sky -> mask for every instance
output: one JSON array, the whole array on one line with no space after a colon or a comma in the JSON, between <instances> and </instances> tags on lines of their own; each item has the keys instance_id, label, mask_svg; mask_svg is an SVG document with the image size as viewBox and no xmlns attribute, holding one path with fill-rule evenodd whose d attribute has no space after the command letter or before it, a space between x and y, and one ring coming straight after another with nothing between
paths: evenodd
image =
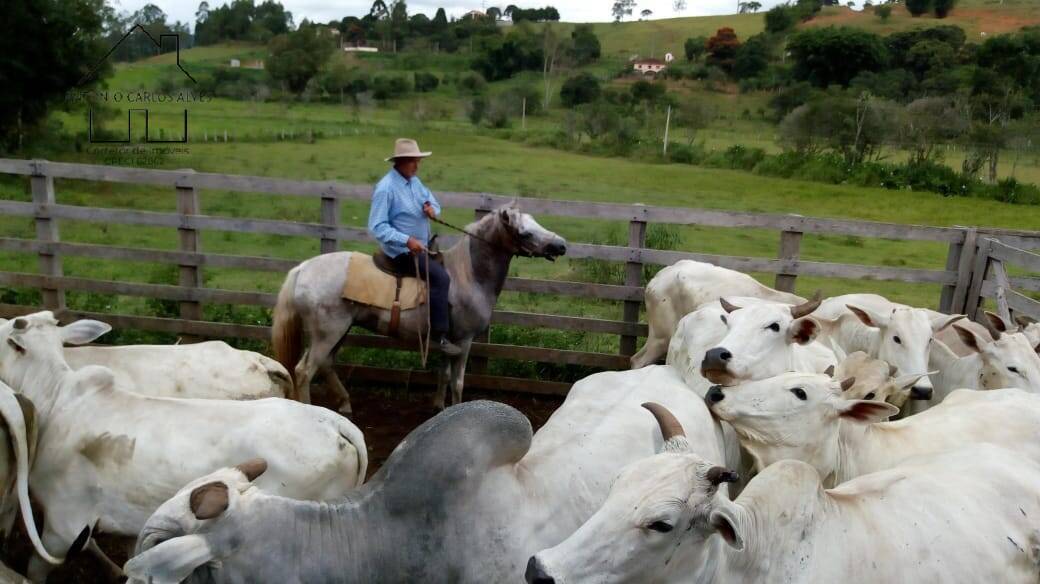
<instances>
[{"instance_id":1,"label":"sky","mask_svg":"<svg viewBox=\"0 0 1040 584\"><path fill-rule=\"evenodd\" d=\"M613 20L611 13L613 0L543 0L532 2L505 0L499 2L474 0L467 2L460 0L408 0L408 14L423 12L432 18L438 7L444 7L449 17L462 15L470 10L493 6L501 8L511 4L526 8L552 5L559 10L562 20L572 22L605 22ZM293 14L294 20L297 24L305 18L314 21L325 22L351 15L360 17L368 13L373 0L281 0L282 5ZM673 12L673 0L637 0L637 5L630 20L638 19L640 10L649 9L653 11L652 19L680 16L696 16L735 13L737 0L687 0L687 9L680 13ZM166 13L170 22L178 20L194 24L196 10L201 0L108 0L119 11L132 12L149 3L155 4ZM781 0L760 0L765 8L778 4ZM209 0L210 7L221 5L231 0Z\"/></svg>"}]
</instances>

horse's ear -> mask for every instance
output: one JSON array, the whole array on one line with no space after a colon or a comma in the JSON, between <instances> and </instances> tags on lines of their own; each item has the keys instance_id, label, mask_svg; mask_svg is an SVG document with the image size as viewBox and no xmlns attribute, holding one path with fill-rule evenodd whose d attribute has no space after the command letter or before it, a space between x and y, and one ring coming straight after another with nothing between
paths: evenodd
<instances>
[{"instance_id":1,"label":"horse's ear","mask_svg":"<svg viewBox=\"0 0 1040 584\"><path fill-rule=\"evenodd\" d=\"M507 205L499 209L500 221L501 219L502 223L507 225L511 223L510 213L511 207Z\"/></svg>"}]
</instances>

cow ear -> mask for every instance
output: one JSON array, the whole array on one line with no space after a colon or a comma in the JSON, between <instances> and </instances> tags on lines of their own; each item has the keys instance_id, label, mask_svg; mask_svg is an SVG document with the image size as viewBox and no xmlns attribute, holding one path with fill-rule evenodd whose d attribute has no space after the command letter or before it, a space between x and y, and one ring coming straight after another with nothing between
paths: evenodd
<instances>
[{"instance_id":1,"label":"cow ear","mask_svg":"<svg viewBox=\"0 0 1040 584\"><path fill-rule=\"evenodd\" d=\"M170 539L130 559L124 566L124 571L131 581L148 582L156 584L177 583L189 577L195 569L214 559L214 554L203 536L196 534L192 534Z\"/></svg>"},{"instance_id":2,"label":"cow ear","mask_svg":"<svg viewBox=\"0 0 1040 584\"><path fill-rule=\"evenodd\" d=\"M729 546L738 551L744 550L744 539L740 531L740 523L738 522L728 506L722 506L712 511L709 516L709 522L715 530Z\"/></svg>"},{"instance_id":3,"label":"cow ear","mask_svg":"<svg viewBox=\"0 0 1040 584\"><path fill-rule=\"evenodd\" d=\"M91 342L106 333L110 331L112 327L106 323L95 320L85 319L76 321L60 328L62 342L68 344L79 345Z\"/></svg>"},{"instance_id":4,"label":"cow ear","mask_svg":"<svg viewBox=\"0 0 1040 584\"><path fill-rule=\"evenodd\" d=\"M219 517L229 506L229 490L226 484L220 481L214 481L195 488L191 493L189 499L190 509L196 519L203 520Z\"/></svg>"},{"instance_id":5,"label":"cow ear","mask_svg":"<svg viewBox=\"0 0 1040 584\"><path fill-rule=\"evenodd\" d=\"M899 408L885 402L869 400L846 400L842 405L840 416L843 418L858 422L869 423L884 421L893 416L899 413Z\"/></svg>"},{"instance_id":6,"label":"cow ear","mask_svg":"<svg viewBox=\"0 0 1040 584\"><path fill-rule=\"evenodd\" d=\"M820 324L812 317L803 317L792 322L789 331L789 340L800 345L805 345L811 342L817 337L821 330Z\"/></svg>"},{"instance_id":7,"label":"cow ear","mask_svg":"<svg viewBox=\"0 0 1040 584\"><path fill-rule=\"evenodd\" d=\"M835 370L835 366L831 363L825 370L824 374L832 378L834 377Z\"/></svg>"},{"instance_id":8,"label":"cow ear","mask_svg":"<svg viewBox=\"0 0 1040 584\"><path fill-rule=\"evenodd\" d=\"M847 305L845 306L866 326L874 328L881 328L887 325L889 320L888 317L880 315L872 311L852 305Z\"/></svg>"},{"instance_id":9,"label":"cow ear","mask_svg":"<svg viewBox=\"0 0 1040 584\"><path fill-rule=\"evenodd\" d=\"M989 311L984 311L984 315L986 319L985 324L987 328L995 340L999 339L1001 335L1010 331L1011 329L1008 324L1001 316Z\"/></svg>"},{"instance_id":10,"label":"cow ear","mask_svg":"<svg viewBox=\"0 0 1040 584\"><path fill-rule=\"evenodd\" d=\"M931 327L934 334L946 328L959 320L966 318L966 316L962 314L955 314L953 315L937 315L931 319Z\"/></svg>"},{"instance_id":11,"label":"cow ear","mask_svg":"<svg viewBox=\"0 0 1040 584\"><path fill-rule=\"evenodd\" d=\"M1037 320L1027 315L1020 314L1015 316L1015 321L1017 325L1023 328L1027 327L1031 324L1037 323ZM2 324L3 320L0 320L0 324Z\"/></svg>"},{"instance_id":12,"label":"cow ear","mask_svg":"<svg viewBox=\"0 0 1040 584\"><path fill-rule=\"evenodd\" d=\"M976 334L970 330L955 324L953 328L956 332L963 343L974 352L981 352L981 344Z\"/></svg>"}]
</instances>

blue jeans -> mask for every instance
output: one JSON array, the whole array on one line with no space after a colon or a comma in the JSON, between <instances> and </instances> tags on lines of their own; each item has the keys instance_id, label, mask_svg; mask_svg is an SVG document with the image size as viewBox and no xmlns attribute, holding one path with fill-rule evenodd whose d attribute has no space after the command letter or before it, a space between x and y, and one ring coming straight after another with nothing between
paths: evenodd
<instances>
[{"instance_id":1,"label":"blue jeans","mask_svg":"<svg viewBox=\"0 0 1040 584\"><path fill-rule=\"evenodd\" d=\"M434 339L449 332L449 307L448 296L450 284L450 276L442 265L432 259L428 259L429 273L429 287L431 335ZM415 259L411 253L403 253L391 259L393 266L396 273L402 276L416 277ZM419 277L426 279L427 257L426 252L422 252L418 257Z\"/></svg>"}]
</instances>

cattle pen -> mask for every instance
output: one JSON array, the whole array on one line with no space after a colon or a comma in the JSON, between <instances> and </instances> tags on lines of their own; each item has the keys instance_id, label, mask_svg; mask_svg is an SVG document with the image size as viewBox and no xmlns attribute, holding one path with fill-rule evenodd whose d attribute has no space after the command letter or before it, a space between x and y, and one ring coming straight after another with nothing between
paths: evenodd
<instances>
[{"instance_id":1,"label":"cattle pen","mask_svg":"<svg viewBox=\"0 0 1040 584\"><path fill-rule=\"evenodd\" d=\"M0 286L38 290L43 308L53 310L63 322L87 317L103 320L118 329L162 332L198 338L270 339L269 326L204 320L204 303L273 307L276 294L206 287L206 268L237 269L271 273L278 281L298 260L264 256L203 252L201 235L204 231L233 232L316 239L321 254L339 250L344 242L372 242L364 228L340 221L343 202L362 203L371 197L371 187L332 181L311 181L174 170L155 170L32 160L0 159L0 174L22 176L28 180L27 200L0 200L0 214L31 219L36 237L0 237L0 252L37 256L38 271L0 271ZM503 310L495 310L491 324L613 335L619 339L617 353L491 343L486 333L473 347L466 387L556 395L565 395L571 383L486 374L487 359L509 359L610 369L625 369L648 327L640 321L646 265L663 266L688 258L742 271L773 274L776 289L793 292L798 276L924 283L942 287L936 305L942 312L976 315L989 298L1005 318L1017 313L1040 319L1040 303L1028 294L1040 291L1040 232L964 227L940 227L774 214L514 197L488 193L437 192L444 208L468 210L478 218L500 205L516 199L524 211L535 215L627 223L627 243L620 246L569 241L568 257L623 264L623 285L510 276L505 290L544 295L601 299L619 304L617 319ZM806 260L800 248L806 233L904 241L926 241L948 246L945 265L927 269ZM771 230L779 233L775 257L744 257L647 248L647 229L650 224ZM208 190L290 196L313 202L313 222L202 214L200 201ZM55 180L159 186L155 196L175 201L175 212L58 203ZM177 231L175 250L62 241L60 221L139 226ZM63 256L161 264L177 267L177 286L64 275ZM177 318L76 310L66 307L65 290L164 300L177 303ZM351 382L429 384L435 379L432 372L342 364ZM345 346L414 351L396 340L375 335L351 333ZM0 318L38 311L39 305L0 303Z\"/></svg>"}]
</instances>

